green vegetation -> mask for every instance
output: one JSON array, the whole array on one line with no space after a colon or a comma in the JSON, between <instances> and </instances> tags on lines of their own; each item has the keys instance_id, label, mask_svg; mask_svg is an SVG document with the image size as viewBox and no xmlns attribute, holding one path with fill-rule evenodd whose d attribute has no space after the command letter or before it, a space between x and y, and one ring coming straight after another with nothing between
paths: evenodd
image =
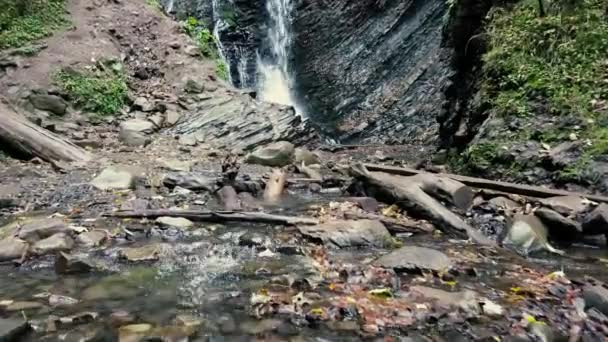
<instances>
[{"instance_id":1,"label":"green vegetation","mask_svg":"<svg viewBox=\"0 0 608 342\"><path fill-rule=\"evenodd\" d=\"M65 15L64 0L0 0L0 49L20 47L39 39L49 36L55 31L65 26L68 22Z\"/></svg>"},{"instance_id":2,"label":"green vegetation","mask_svg":"<svg viewBox=\"0 0 608 342\"><path fill-rule=\"evenodd\" d=\"M159 0L145 0L145 3L149 6L155 9L161 10L162 9L162 5L160 4Z\"/></svg>"},{"instance_id":3,"label":"green vegetation","mask_svg":"<svg viewBox=\"0 0 608 342\"><path fill-rule=\"evenodd\" d=\"M216 43L213 35L210 30L206 27L204 22L200 21L193 17L189 17L183 24L184 29L186 33L192 37L196 42L201 52L205 57L212 58L217 58L218 56Z\"/></svg>"},{"instance_id":4,"label":"green vegetation","mask_svg":"<svg viewBox=\"0 0 608 342\"><path fill-rule=\"evenodd\" d=\"M55 81L68 94L75 105L80 108L102 116L114 114L121 109L126 102L128 93L128 88L123 75L113 69L101 68L95 71L81 72L70 69L64 69L55 75Z\"/></svg>"},{"instance_id":5,"label":"green vegetation","mask_svg":"<svg viewBox=\"0 0 608 342\"><path fill-rule=\"evenodd\" d=\"M216 66L216 74L220 79L224 80L228 80L229 78L228 72L229 72L228 68L226 64L222 59L219 58L215 60Z\"/></svg>"},{"instance_id":6,"label":"green vegetation","mask_svg":"<svg viewBox=\"0 0 608 342\"><path fill-rule=\"evenodd\" d=\"M539 8L539 1L523 0L509 7L495 10L490 14L487 29L488 51L483 57L483 75L481 90L483 97L494 116L505 120L505 126L517 119L519 130L514 131L506 129L489 143L482 140L468 149L463 156L465 164L482 166L498 162L512 168L512 160L499 158L500 149L530 140L534 140L554 146L568 139L574 132L578 140L585 143L580 161L562 171L562 176L577 178L594 157L608 153L608 45L608 31L607 6L605 0L563 0L543 1L543 12ZM544 121L557 124L544 125Z\"/></svg>"}]
</instances>

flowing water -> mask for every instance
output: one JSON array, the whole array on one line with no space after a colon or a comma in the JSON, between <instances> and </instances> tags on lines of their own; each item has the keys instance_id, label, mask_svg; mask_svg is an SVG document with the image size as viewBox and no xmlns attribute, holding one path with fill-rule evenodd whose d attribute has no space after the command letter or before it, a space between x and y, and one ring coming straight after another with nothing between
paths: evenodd
<instances>
[{"instance_id":1,"label":"flowing water","mask_svg":"<svg viewBox=\"0 0 608 342\"><path fill-rule=\"evenodd\" d=\"M294 106L296 108L296 112L301 113L293 94L293 79L290 75L290 65L291 49L293 41L292 24L292 15L293 7L292 0L267 0L266 8L268 12L267 39L269 46L270 56L262 56L258 53L258 72L262 75L259 87L261 90L261 98L265 101Z\"/></svg>"},{"instance_id":2,"label":"flowing water","mask_svg":"<svg viewBox=\"0 0 608 342\"><path fill-rule=\"evenodd\" d=\"M217 47L219 58L226 66L227 70L228 81L233 84L231 68L231 63L227 58L225 54L225 48L222 42L221 33L225 30L230 26L225 20L223 14L224 9L223 6L227 5L223 1L228 1L226 0L212 0L212 5L214 25L213 33Z\"/></svg>"}]
</instances>

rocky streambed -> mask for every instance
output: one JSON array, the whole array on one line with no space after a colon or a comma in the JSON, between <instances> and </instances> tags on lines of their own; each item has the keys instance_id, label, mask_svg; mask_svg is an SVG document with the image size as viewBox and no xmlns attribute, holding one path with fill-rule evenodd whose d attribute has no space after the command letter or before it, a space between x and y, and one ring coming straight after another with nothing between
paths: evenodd
<instances>
[{"instance_id":1,"label":"rocky streambed","mask_svg":"<svg viewBox=\"0 0 608 342\"><path fill-rule=\"evenodd\" d=\"M358 151L308 152L280 142L247 156L223 156L223 151L202 145L188 146L169 137L159 137L145 148L99 150L97 160L57 172L50 165L8 161L1 166L2 200L0 303L0 334L5 340L40 341L215 341L219 340L334 341L354 340L437 341L483 340L554 341L570 337L590 341L605 339L608 290L604 286L605 248L578 244L564 249L564 256L541 249L526 258L508 248L473 243L396 206L357 193L350 177L341 172L353 156L364 159ZM473 206L463 212L464 221L493 239L509 225L505 207L521 204L504 197L476 193ZM284 166L286 188L276 197L267 197L275 173L266 165ZM400 160L399 151L384 151L367 158L374 160ZM313 170L323 178L315 179Z\"/></svg>"}]
</instances>

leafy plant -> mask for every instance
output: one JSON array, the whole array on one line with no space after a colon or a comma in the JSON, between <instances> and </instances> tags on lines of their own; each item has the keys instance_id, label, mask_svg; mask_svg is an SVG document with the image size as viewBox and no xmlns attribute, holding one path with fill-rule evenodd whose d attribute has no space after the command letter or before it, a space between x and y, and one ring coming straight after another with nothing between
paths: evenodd
<instances>
[{"instance_id":1,"label":"leafy plant","mask_svg":"<svg viewBox=\"0 0 608 342\"><path fill-rule=\"evenodd\" d=\"M125 82L124 76L112 70L100 69L93 72L80 72L70 69L64 69L55 75L55 82L62 87L76 106L88 111L104 116L113 114L120 110L126 102L128 93L128 88Z\"/></svg>"},{"instance_id":2,"label":"leafy plant","mask_svg":"<svg viewBox=\"0 0 608 342\"><path fill-rule=\"evenodd\" d=\"M218 77L223 80L228 80L229 78L229 72L228 67L224 61L222 59L218 58L215 62L216 68L215 70Z\"/></svg>"},{"instance_id":3,"label":"leafy plant","mask_svg":"<svg viewBox=\"0 0 608 342\"><path fill-rule=\"evenodd\" d=\"M212 58L216 58L218 57L216 41L215 38L211 32L202 21L200 21L193 17L189 17L183 24L184 31L193 38L196 42L202 54L207 57Z\"/></svg>"},{"instance_id":4,"label":"leafy plant","mask_svg":"<svg viewBox=\"0 0 608 342\"><path fill-rule=\"evenodd\" d=\"M0 49L19 47L23 46L33 41L49 36L55 31L67 25L68 21L65 15L64 0L0 0Z\"/></svg>"}]
</instances>

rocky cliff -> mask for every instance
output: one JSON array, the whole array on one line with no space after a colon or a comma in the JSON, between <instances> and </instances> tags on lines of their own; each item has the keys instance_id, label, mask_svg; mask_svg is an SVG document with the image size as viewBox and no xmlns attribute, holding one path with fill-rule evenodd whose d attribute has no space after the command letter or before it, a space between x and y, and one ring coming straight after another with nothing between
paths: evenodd
<instances>
[{"instance_id":1,"label":"rocky cliff","mask_svg":"<svg viewBox=\"0 0 608 342\"><path fill-rule=\"evenodd\" d=\"M333 0L322 1L302 0L297 8L295 22L296 41L294 64L298 89L297 93L308 107L306 112L317 122L336 125L338 134L347 140L373 140L391 143L413 142L426 143L432 142L437 136L437 118L443 99L442 91L450 75L449 59L442 52L442 29L448 6L444 0L363 0L359 1Z\"/></svg>"}]
</instances>

